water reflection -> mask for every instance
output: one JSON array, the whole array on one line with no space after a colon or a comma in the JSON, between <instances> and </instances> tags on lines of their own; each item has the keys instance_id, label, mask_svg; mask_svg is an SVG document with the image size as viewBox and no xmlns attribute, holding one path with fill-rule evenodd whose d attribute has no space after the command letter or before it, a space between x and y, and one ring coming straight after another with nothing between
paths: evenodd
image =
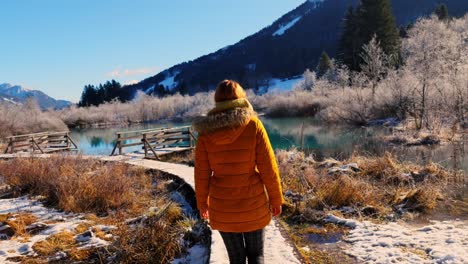
<instances>
[{"instance_id":1,"label":"water reflection","mask_svg":"<svg viewBox=\"0 0 468 264\"><path fill-rule=\"evenodd\" d=\"M71 136L76 143L83 154L92 155L110 155L116 143L116 133L126 131L168 127L187 125L187 123L161 122L156 123L139 124L128 126L119 126L107 128L93 128L75 129L71 130ZM137 146L133 147L124 149L129 152L141 150L141 146ZM137 139L133 140L128 140L124 141L124 144L136 142L140 140Z\"/></svg>"},{"instance_id":2,"label":"water reflection","mask_svg":"<svg viewBox=\"0 0 468 264\"><path fill-rule=\"evenodd\" d=\"M387 151L393 153L401 160L407 160L422 164L432 161L439 163L446 167L468 171L468 157L464 154L468 153L467 145L463 143L450 143L442 146L430 147L406 147L390 146L380 141L379 137L391 133L387 128L342 128L325 126L310 118L267 118L261 117L268 132L272 144L275 149L289 149L293 147L303 147L305 151L313 155L317 161L329 156L338 159L345 159L354 153L364 155L382 155ZM150 123L122 127L77 129L73 130L71 136L77 143L80 149L84 154L97 155L109 155L114 147L116 138L116 132L133 130L190 125L187 123L169 122ZM137 146L126 151L139 151L141 147ZM136 140L125 142L132 143L138 141Z\"/></svg>"}]
</instances>

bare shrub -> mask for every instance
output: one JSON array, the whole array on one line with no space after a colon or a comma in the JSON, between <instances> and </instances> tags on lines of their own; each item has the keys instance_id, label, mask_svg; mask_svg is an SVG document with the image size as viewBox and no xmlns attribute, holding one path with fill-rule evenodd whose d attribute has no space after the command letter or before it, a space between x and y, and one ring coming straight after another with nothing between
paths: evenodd
<instances>
[{"instance_id":1,"label":"bare shrub","mask_svg":"<svg viewBox=\"0 0 468 264\"><path fill-rule=\"evenodd\" d=\"M111 124L134 123L177 118L188 118L204 114L214 106L213 97L214 93L199 93L193 96L185 96L178 94L161 98L148 96L143 93L139 93L136 99L128 103L121 103L116 101L103 104L97 107L95 106L81 108L73 107L57 112L58 116L69 126L89 126L99 124Z\"/></svg>"},{"instance_id":2,"label":"bare shrub","mask_svg":"<svg viewBox=\"0 0 468 264\"><path fill-rule=\"evenodd\" d=\"M23 105L10 105L0 104L0 137L46 131L58 131L67 130L67 125L51 111L42 111L34 100L29 100Z\"/></svg>"},{"instance_id":3,"label":"bare shrub","mask_svg":"<svg viewBox=\"0 0 468 264\"><path fill-rule=\"evenodd\" d=\"M314 95L311 92L302 90L294 90L286 93L272 94L266 94L253 100L253 104L255 108L263 111L269 116L276 117L299 116L313 116L320 111L321 107L320 103L316 99Z\"/></svg>"}]
</instances>

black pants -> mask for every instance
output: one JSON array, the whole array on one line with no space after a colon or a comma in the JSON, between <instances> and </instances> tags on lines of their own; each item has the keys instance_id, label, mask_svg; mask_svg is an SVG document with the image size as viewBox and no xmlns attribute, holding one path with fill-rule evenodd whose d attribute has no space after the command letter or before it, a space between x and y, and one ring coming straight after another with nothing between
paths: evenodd
<instances>
[{"instance_id":1,"label":"black pants","mask_svg":"<svg viewBox=\"0 0 468 264\"><path fill-rule=\"evenodd\" d=\"M264 248L264 229L254 231L241 233L220 232L226 247L229 256L230 264L245 264L247 258L249 264L264 264L264 258L263 254Z\"/></svg>"}]
</instances>

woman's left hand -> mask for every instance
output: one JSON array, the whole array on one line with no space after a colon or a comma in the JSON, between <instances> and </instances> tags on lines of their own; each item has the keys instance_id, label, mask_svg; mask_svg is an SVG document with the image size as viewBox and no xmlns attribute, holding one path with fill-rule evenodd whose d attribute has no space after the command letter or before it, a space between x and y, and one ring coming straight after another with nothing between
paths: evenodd
<instances>
[{"instance_id":1,"label":"woman's left hand","mask_svg":"<svg viewBox=\"0 0 468 264\"><path fill-rule=\"evenodd\" d=\"M209 214L208 209L202 209L204 210L200 210L200 214L203 219L207 219L209 218Z\"/></svg>"}]
</instances>

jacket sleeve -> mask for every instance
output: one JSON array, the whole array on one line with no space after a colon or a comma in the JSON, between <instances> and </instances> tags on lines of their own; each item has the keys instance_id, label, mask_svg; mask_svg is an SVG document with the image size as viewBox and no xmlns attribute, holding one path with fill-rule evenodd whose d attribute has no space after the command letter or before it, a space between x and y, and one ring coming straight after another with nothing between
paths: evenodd
<instances>
[{"instance_id":1,"label":"jacket sleeve","mask_svg":"<svg viewBox=\"0 0 468 264\"><path fill-rule=\"evenodd\" d=\"M197 142L195 152L195 191L196 195L197 207L200 211L208 208L207 199L208 201L209 187L209 183L212 172L209 162L207 152L203 141L200 136Z\"/></svg>"},{"instance_id":2,"label":"jacket sleeve","mask_svg":"<svg viewBox=\"0 0 468 264\"><path fill-rule=\"evenodd\" d=\"M279 172L276 160L269 138L265 129L263 125L260 120L257 120L256 148L256 164L260 174L261 179L267 190L269 199L272 206L281 206L284 202L281 185Z\"/></svg>"}]
</instances>

